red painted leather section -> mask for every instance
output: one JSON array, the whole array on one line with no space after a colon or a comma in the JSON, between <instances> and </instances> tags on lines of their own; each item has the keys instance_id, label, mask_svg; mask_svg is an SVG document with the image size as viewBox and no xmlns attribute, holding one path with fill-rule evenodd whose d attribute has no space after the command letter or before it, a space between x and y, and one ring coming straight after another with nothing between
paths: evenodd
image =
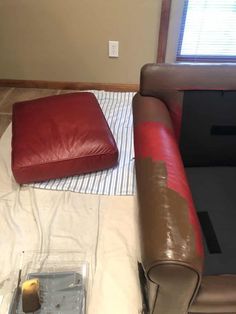
<instances>
[{"instance_id":1,"label":"red painted leather section","mask_svg":"<svg viewBox=\"0 0 236 314\"><path fill-rule=\"evenodd\" d=\"M153 161L164 161L167 169L167 186L181 195L187 202L189 206L189 213L190 221L198 230L197 235L201 235L198 220L194 206L192 197L185 173L183 163L180 154L175 135L172 130L168 128L161 123L157 122L144 122L136 125L134 129L135 154L136 158L144 158L151 157ZM199 255L203 255L203 249L200 236L196 243Z\"/></svg>"},{"instance_id":2,"label":"red painted leather section","mask_svg":"<svg viewBox=\"0 0 236 314\"><path fill-rule=\"evenodd\" d=\"M177 140L179 143L181 129L182 117L182 104L176 102L175 104L174 102L170 104L172 105L170 106L167 105L168 107L175 132Z\"/></svg>"},{"instance_id":3,"label":"red painted leather section","mask_svg":"<svg viewBox=\"0 0 236 314\"><path fill-rule=\"evenodd\" d=\"M92 93L84 92L53 96L24 102L16 103L13 108L13 120L12 125L13 129L12 146L12 170L15 178L18 183L26 183L45 180L96 171L115 166L117 164L118 152L115 141L95 96Z\"/></svg>"}]
</instances>

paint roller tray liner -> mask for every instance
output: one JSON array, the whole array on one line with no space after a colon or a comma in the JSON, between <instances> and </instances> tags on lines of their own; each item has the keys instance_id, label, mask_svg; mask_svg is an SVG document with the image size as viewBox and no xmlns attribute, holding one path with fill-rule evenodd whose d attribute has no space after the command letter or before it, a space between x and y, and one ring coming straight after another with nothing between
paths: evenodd
<instances>
[{"instance_id":1,"label":"paint roller tray liner","mask_svg":"<svg viewBox=\"0 0 236 314\"><path fill-rule=\"evenodd\" d=\"M15 273L12 277L11 300L8 309L8 314L24 314L22 306L22 300L24 300L24 306L27 306L27 312L38 307L38 301L42 307L32 313L37 314L86 314L86 308L89 298L92 279L91 274L91 257L84 252L74 251L52 250L50 251L25 251L20 253L16 261ZM39 298L35 297L35 293L29 295L29 284L28 280L35 282L39 282L39 289L37 291Z\"/></svg>"},{"instance_id":2,"label":"paint roller tray liner","mask_svg":"<svg viewBox=\"0 0 236 314\"><path fill-rule=\"evenodd\" d=\"M86 288L84 282L82 273L71 271L67 271L65 272L53 272L31 273L28 274L28 279L38 278L40 283L40 292L41 308L37 311L34 312L34 314L55 314L53 313L62 314L85 314ZM22 299L20 296L19 303L17 309L17 314L24 314L22 307Z\"/></svg>"}]
</instances>

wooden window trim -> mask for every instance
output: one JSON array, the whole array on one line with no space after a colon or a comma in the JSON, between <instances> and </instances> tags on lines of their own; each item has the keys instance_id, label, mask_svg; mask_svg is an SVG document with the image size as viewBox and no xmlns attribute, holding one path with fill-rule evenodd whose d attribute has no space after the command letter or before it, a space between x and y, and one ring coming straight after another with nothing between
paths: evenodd
<instances>
[{"instance_id":1,"label":"wooden window trim","mask_svg":"<svg viewBox=\"0 0 236 314\"><path fill-rule=\"evenodd\" d=\"M179 62L187 62L210 63L235 63L236 61L236 56L223 57L221 56L210 56L212 55L207 56L203 55L205 56L197 55L198 56L192 55L187 56L181 55L177 55L176 57L176 61Z\"/></svg>"},{"instance_id":2,"label":"wooden window trim","mask_svg":"<svg viewBox=\"0 0 236 314\"><path fill-rule=\"evenodd\" d=\"M163 63L165 62L167 43L168 35L169 23L171 7L171 0L162 0L162 4L160 21L159 34L158 40L157 55L157 63Z\"/></svg>"}]
</instances>

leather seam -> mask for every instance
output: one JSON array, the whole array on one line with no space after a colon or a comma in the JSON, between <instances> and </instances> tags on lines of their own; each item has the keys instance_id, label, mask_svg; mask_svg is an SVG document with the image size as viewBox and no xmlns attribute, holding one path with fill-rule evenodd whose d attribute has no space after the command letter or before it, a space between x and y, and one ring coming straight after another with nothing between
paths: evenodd
<instances>
[{"instance_id":1,"label":"leather seam","mask_svg":"<svg viewBox=\"0 0 236 314\"><path fill-rule=\"evenodd\" d=\"M157 303L159 290L160 289L160 285L156 285L159 286L157 288L156 295L154 303L153 309L151 314L155 314L154 313Z\"/></svg>"},{"instance_id":2,"label":"leather seam","mask_svg":"<svg viewBox=\"0 0 236 314\"><path fill-rule=\"evenodd\" d=\"M183 266L190 269L191 270L195 273L196 273L197 277L197 282L195 287L188 305L188 310L190 309L192 302L193 302L196 295L200 286L200 280L201 276L199 272L197 271L192 267L184 263L183 263L176 261L165 261L167 262L163 261L161 262L151 266L147 273L147 275L150 281L153 283L158 285L158 290L156 295L156 299L154 304L156 304L157 296L159 289L159 284L158 284L152 280L151 279L149 276L149 273L151 269L157 266L162 265L168 264L180 266ZM189 312L185 313L187 314Z\"/></svg>"},{"instance_id":3,"label":"leather seam","mask_svg":"<svg viewBox=\"0 0 236 314\"><path fill-rule=\"evenodd\" d=\"M197 274L200 279L200 272L195 269L191 266L184 262L183 262L176 260L167 261L169 260L163 260L163 261L155 263L154 265L154 263L150 266L148 271L147 272L147 273L149 280L155 284L158 284L152 280L149 276L150 271L155 267L158 266L163 265L167 264L165 265L171 264L169 265L183 266L187 268L188 268L196 273L197 273Z\"/></svg>"},{"instance_id":4,"label":"leather seam","mask_svg":"<svg viewBox=\"0 0 236 314\"><path fill-rule=\"evenodd\" d=\"M116 154L118 152L112 152L114 153L104 154L98 154L88 155L80 157L76 157L70 158L54 161L47 162L43 163L38 163L33 165L25 166L21 166L14 168L18 170L21 169L31 168L41 166L48 165L52 164L59 163L67 161L72 161L78 159L78 160L86 158L105 156L111 156Z\"/></svg>"}]
</instances>

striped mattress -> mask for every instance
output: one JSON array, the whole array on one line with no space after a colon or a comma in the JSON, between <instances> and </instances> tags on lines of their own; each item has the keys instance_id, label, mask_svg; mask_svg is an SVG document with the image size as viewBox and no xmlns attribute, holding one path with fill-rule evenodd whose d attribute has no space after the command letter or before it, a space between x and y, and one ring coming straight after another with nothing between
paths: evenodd
<instances>
[{"instance_id":1,"label":"striped mattress","mask_svg":"<svg viewBox=\"0 0 236 314\"><path fill-rule=\"evenodd\" d=\"M88 174L75 176L52 180L44 182L30 184L30 186L37 188L53 190L66 190L81 193L108 195L133 195L135 190L134 163L133 129L132 106L132 99L135 93L129 92L116 92L94 91L90 91L96 96L98 101L105 116L116 141L119 152L119 162L117 167L110 169Z\"/></svg>"}]
</instances>

